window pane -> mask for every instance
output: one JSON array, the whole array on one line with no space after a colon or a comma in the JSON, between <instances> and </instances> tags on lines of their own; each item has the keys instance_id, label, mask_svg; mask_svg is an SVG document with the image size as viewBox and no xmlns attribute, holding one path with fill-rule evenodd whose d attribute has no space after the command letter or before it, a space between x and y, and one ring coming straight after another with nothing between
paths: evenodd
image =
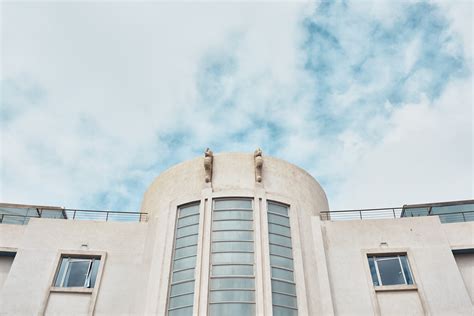
<instances>
[{"instance_id":1,"label":"window pane","mask_svg":"<svg viewBox=\"0 0 474 316\"><path fill-rule=\"evenodd\" d=\"M175 247L178 248L197 244L198 236L199 235L192 235L194 236L189 236L177 239L176 238L176 243Z\"/></svg>"},{"instance_id":2,"label":"window pane","mask_svg":"<svg viewBox=\"0 0 474 316\"><path fill-rule=\"evenodd\" d=\"M99 267L100 263L100 259L95 259L93 262L90 275L90 288L94 288L96 280Z\"/></svg>"},{"instance_id":3,"label":"window pane","mask_svg":"<svg viewBox=\"0 0 474 316\"><path fill-rule=\"evenodd\" d=\"M179 259L179 258L195 255L197 251L197 246L188 246L190 247L180 248L175 250L175 259Z\"/></svg>"},{"instance_id":4,"label":"window pane","mask_svg":"<svg viewBox=\"0 0 474 316\"><path fill-rule=\"evenodd\" d=\"M290 237L291 237L290 227L285 227L278 225L273 224L269 224L269 232L283 235Z\"/></svg>"},{"instance_id":5,"label":"window pane","mask_svg":"<svg viewBox=\"0 0 474 316\"><path fill-rule=\"evenodd\" d=\"M251 231L222 231L220 232L213 232L212 234L213 240L218 241L242 241L253 240L253 232Z\"/></svg>"},{"instance_id":6,"label":"window pane","mask_svg":"<svg viewBox=\"0 0 474 316\"><path fill-rule=\"evenodd\" d=\"M173 270L178 270L190 268L195 268L196 256L192 256L192 257L185 258L183 259L179 259L175 261L174 262Z\"/></svg>"},{"instance_id":7,"label":"window pane","mask_svg":"<svg viewBox=\"0 0 474 316\"><path fill-rule=\"evenodd\" d=\"M273 306L273 316L297 316L298 314L297 310L295 310L278 306Z\"/></svg>"},{"instance_id":8,"label":"window pane","mask_svg":"<svg viewBox=\"0 0 474 316\"><path fill-rule=\"evenodd\" d=\"M268 215L268 219L269 223L273 223L287 226L290 227L289 218L272 214L269 213Z\"/></svg>"},{"instance_id":9,"label":"window pane","mask_svg":"<svg viewBox=\"0 0 474 316\"><path fill-rule=\"evenodd\" d=\"M216 200L215 202L214 209L216 210L240 208L247 209L252 209L252 205L251 200L238 199L232 200L227 199L225 200Z\"/></svg>"},{"instance_id":10,"label":"window pane","mask_svg":"<svg viewBox=\"0 0 474 316\"><path fill-rule=\"evenodd\" d=\"M402 264L403 271L405 275L407 282L407 284L413 284L413 280L409 266L406 255L400 255L400 259Z\"/></svg>"},{"instance_id":11,"label":"window pane","mask_svg":"<svg viewBox=\"0 0 474 316\"><path fill-rule=\"evenodd\" d=\"M194 268L191 268L191 269L175 272L173 272L172 283L188 280L193 280L194 278Z\"/></svg>"},{"instance_id":12,"label":"window pane","mask_svg":"<svg viewBox=\"0 0 474 316\"><path fill-rule=\"evenodd\" d=\"M287 237L282 236L269 233L269 239L270 243L275 244L291 247L291 239Z\"/></svg>"},{"instance_id":13,"label":"window pane","mask_svg":"<svg viewBox=\"0 0 474 316\"><path fill-rule=\"evenodd\" d=\"M246 251L253 252L253 242L216 242L212 244L212 251L217 252L223 252L242 251Z\"/></svg>"},{"instance_id":14,"label":"window pane","mask_svg":"<svg viewBox=\"0 0 474 316\"><path fill-rule=\"evenodd\" d=\"M253 289L254 287L254 282L253 278L213 278L215 279L211 279L211 289Z\"/></svg>"},{"instance_id":15,"label":"window pane","mask_svg":"<svg viewBox=\"0 0 474 316\"><path fill-rule=\"evenodd\" d=\"M177 238L193 234L197 234L198 232L198 225L194 225L185 227L182 228L178 228L177 231Z\"/></svg>"},{"instance_id":16,"label":"window pane","mask_svg":"<svg viewBox=\"0 0 474 316\"><path fill-rule=\"evenodd\" d=\"M215 264L226 264L237 263L252 264L254 260L253 255L253 253L214 253L216 254L212 254L212 263Z\"/></svg>"},{"instance_id":17,"label":"window pane","mask_svg":"<svg viewBox=\"0 0 474 316\"><path fill-rule=\"evenodd\" d=\"M291 294L296 295L296 291L295 286L296 285L288 283L280 281L274 280L272 280L272 291L277 292Z\"/></svg>"},{"instance_id":18,"label":"window pane","mask_svg":"<svg viewBox=\"0 0 474 316\"><path fill-rule=\"evenodd\" d=\"M370 271L371 273L373 284L376 286L380 285L379 284L378 278L376 270L374 261L374 257L369 257L368 259Z\"/></svg>"},{"instance_id":19,"label":"window pane","mask_svg":"<svg viewBox=\"0 0 474 316\"><path fill-rule=\"evenodd\" d=\"M212 304L211 303L209 313L210 311L210 315L214 316L233 315L255 315L255 304L229 303L227 304Z\"/></svg>"},{"instance_id":20,"label":"window pane","mask_svg":"<svg viewBox=\"0 0 474 316\"><path fill-rule=\"evenodd\" d=\"M294 281L294 277L293 272L281 269L275 268L272 267L271 272L272 270L272 278L276 278L290 281Z\"/></svg>"},{"instance_id":21,"label":"window pane","mask_svg":"<svg viewBox=\"0 0 474 316\"><path fill-rule=\"evenodd\" d=\"M213 226L213 230L251 230L253 229L252 225L252 221L214 221Z\"/></svg>"},{"instance_id":22,"label":"window pane","mask_svg":"<svg viewBox=\"0 0 474 316\"><path fill-rule=\"evenodd\" d=\"M268 203L268 211L280 214L287 216L288 216L288 208L284 206L272 203Z\"/></svg>"},{"instance_id":23,"label":"window pane","mask_svg":"<svg viewBox=\"0 0 474 316\"><path fill-rule=\"evenodd\" d=\"M192 306L190 307L182 308L168 311L168 316L191 316L193 311L193 307Z\"/></svg>"},{"instance_id":24,"label":"window pane","mask_svg":"<svg viewBox=\"0 0 474 316\"><path fill-rule=\"evenodd\" d=\"M178 226L177 224L178 229L180 227L189 225L194 224L198 224L199 220L199 216L197 213L197 215L186 217L178 220Z\"/></svg>"},{"instance_id":25,"label":"window pane","mask_svg":"<svg viewBox=\"0 0 474 316\"><path fill-rule=\"evenodd\" d=\"M211 303L218 302L255 302L254 291L240 291L236 290L234 291L211 291L210 294L210 301Z\"/></svg>"},{"instance_id":26,"label":"window pane","mask_svg":"<svg viewBox=\"0 0 474 316\"><path fill-rule=\"evenodd\" d=\"M184 306L193 305L194 294L190 294L188 295L184 295L170 298L169 304L169 308L174 308Z\"/></svg>"},{"instance_id":27,"label":"window pane","mask_svg":"<svg viewBox=\"0 0 474 316\"><path fill-rule=\"evenodd\" d=\"M270 254L273 254L280 255L292 258L292 249L290 248L274 245L270 245Z\"/></svg>"},{"instance_id":28,"label":"window pane","mask_svg":"<svg viewBox=\"0 0 474 316\"><path fill-rule=\"evenodd\" d=\"M397 257L394 258L381 260L377 259L377 263L381 280L382 285L388 285L405 284L405 282L402 274L401 267L399 261Z\"/></svg>"},{"instance_id":29,"label":"window pane","mask_svg":"<svg viewBox=\"0 0 474 316\"><path fill-rule=\"evenodd\" d=\"M273 302L279 305L282 305L296 308L297 306L297 302L296 297L277 293L272 293L272 298Z\"/></svg>"},{"instance_id":30,"label":"window pane","mask_svg":"<svg viewBox=\"0 0 474 316\"><path fill-rule=\"evenodd\" d=\"M187 282L174 285L171 286L171 296L172 296L189 293L193 293L194 291L194 281L189 281L191 282Z\"/></svg>"},{"instance_id":31,"label":"window pane","mask_svg":"<svg viewBox=\"0 0 474 316\"><path fill-rule=\"evenodd\" d=\"M196 205L192 205L185 207L181 207L180 209L179 216L180 218L186 216L193 214L195 214L199 213L199 204L194 204Z\"/></svg>"},{"instance_id":32,"label":"window pane","mask_svg":"<svg viewBox=\"0 0 474 316\"><path fill-rule=\"evenodd\" d=\"M293 260L291 259L281 257L273 255L270 255L270 261L272 266L277 266L286 268L291 269L293 269Z\"/></svg>"},{"instance_id":33,"label":"window pane","mask_svg":"<svg viewBox=\"0 0 474 316\"><path fill-rule=\"evenodd\" d=\"M65 272L66 266L66 262L70 259L66 258L62 258L60 268L58 273L56 277L55 285L56 287L60 287L61 286L61 282L63 278Z\"/></svg>"},{"instance_id":34,"label":"window pane","mask_svg":"<svg viewBox=\"0 0 474 316\"><path fill-rule=\"evenodd\" d=\"M249 276L253 275L253 265L226 265L224 266L213 266L212 269L212 275L215 276L227 276L234 275L238 276L243 275L249 275Z\"/></svg>"},{"instance_id":35,"label":"window pane","mask_svg":"<svg viewBox=\"0 0 474 316\"><path fill-rule=\"evenodd\" d=\"M84 287L86 278L89 270L90 260L84 260L74 261L78 259L72 259L69 263L68 271L66 273L66 279L64 282L64 287Z\"/></svg>"},{"instance_id":36,"label":"window pane","mask_svg":"<svg viewBox=\"0 0 474 316\"><path fill-rule=\"evenodd\" d=\"M213 214L213 219L216 220L236 219L251 220L253 219L253 215L252 211L215 211Z\"/></svg>"}]
</instances>

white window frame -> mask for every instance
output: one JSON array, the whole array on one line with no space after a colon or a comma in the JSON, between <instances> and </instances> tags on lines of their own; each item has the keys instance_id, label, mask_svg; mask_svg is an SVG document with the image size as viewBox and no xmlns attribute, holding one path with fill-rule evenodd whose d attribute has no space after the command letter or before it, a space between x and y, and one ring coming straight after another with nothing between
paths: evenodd
<instances>
[{"instance_id":1,"label":"white window frame","mask_svg":"<svg viewBox=\"0 0 474 316\"><path fill-rule=\"evenodd\" d=\"M374 266L376 271L377 276L379 285L376 286L393 286L391 285L387 285L383 284L378 265L378 261L382 261L398 259L399 266L402 273L403 278L404 282L403 284L396 284L397 286L404 285L405 285L409 286L413 284L408 284L404 269L403 270L403 265L401 261L401 256L405 256L408 264L407 266L409 271L411 275L411 279L413 280L413 274L409 263L407 254L370 254L372 255L368 255L368 258L372 257L374 262Z\"/></svg>"},{"instance_id":2,"label":"white window frame","mask_svg":"<svg viewBox=\"0 0 474 316\"><path fill-rule=\"evenodd\" d=\"M62 277L61 278L60 284L55 287L62 287L60 288L67 287L64 284L66 280L66 275L67 275L71 265L71 263L85 261L89 261L89 263L86 276L83 285L78 287L89 288L91 288L91 278L92 268L94 261L98 260L100 266L100 258L94 257L87 258L85 257L63 256L62 255L59 265L58 269L58 273L55 279L55 284L58 277ZM66 262L62 276L59 276L60 269L64 259L67 259Z\"/></svg>"}]
</instances>

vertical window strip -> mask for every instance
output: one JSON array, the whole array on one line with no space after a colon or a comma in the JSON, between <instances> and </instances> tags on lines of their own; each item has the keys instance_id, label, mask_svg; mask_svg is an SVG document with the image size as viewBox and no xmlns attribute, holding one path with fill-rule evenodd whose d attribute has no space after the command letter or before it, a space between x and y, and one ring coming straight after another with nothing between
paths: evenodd
<instances>
[{"instance_id":1,"label":"vertical window strip","mask_svg":"<svg viewBox=\"0 0 474 316\"><path fill-rule=\"evenodd\" d=\"M255 315L255 310L254 237L252 199L220 199L213 201L211 250L211 267L209 301L209 315L222 315L226 314L245 315Z\"/></svg>"},{"instance_id":2,"label":"vertical window strip","mask_svg":"<svg viewBox=\"0 0 474 316\"><path fill-rule=\"evenodd\" d=\"M267 206L270 258L271 272L272 298L273 314L286 316L289 315L298 315L297 308L296 285L294 281L294 268L292 247L291 232L288 208L287 206L273 202L268 202Z\"/></svg>"},{"instance_id":3,"label":"vertical window strip","mask_svg":"<svg viewBox=\"0 0 474 316\"><path fill-rule=\"evenodd\" d=\"M181 315L192 315L193 310L194 294L195 271L197 251L199 224L199 203L189 204L178 208L173 256L172 269L168 301L168 316Z\"/></svg>"}]
</instances>

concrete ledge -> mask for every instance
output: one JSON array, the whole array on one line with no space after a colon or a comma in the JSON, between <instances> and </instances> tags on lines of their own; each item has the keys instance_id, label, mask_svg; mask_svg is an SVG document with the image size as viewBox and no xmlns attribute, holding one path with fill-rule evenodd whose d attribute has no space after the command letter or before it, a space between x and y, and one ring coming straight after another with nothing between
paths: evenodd
<instances>
[{"instance_id":1,"label":"concrete ledge","mask_svg":"<svg viewBox=\"0 0 474 316\"><path fill-rule=\"evenodd\" d=\"M50 292L63 293L71 293L88 294L92 294L94 289L93 288L73 287L51 287L50 290Z\"/></svg>"},{"instance_id":2,"label":"concrete ledge","mask_svg":"<svg viewBox=\"0 0 474 316\"><path fill-rule=\"evenodd\" d=\"M391 291L417 291L418 289L416 285L414 284L410 284L412 285L394 285L378 286L374 286L374 288L376 292Z\"/></svg>"}]
</instances>

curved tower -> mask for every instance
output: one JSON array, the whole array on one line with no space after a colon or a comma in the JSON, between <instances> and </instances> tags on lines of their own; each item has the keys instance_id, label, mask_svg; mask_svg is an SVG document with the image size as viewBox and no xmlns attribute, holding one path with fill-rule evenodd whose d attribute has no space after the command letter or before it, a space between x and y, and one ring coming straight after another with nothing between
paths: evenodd
<instances>
[{"instance_id":1,"label":"curved tower","mask_svg":"<svg viewBox=\"0 0 474 316\"><path fill-rule=\"evenodd\" d=\"M315 237L312 231L312 222L320 211L328 209L327 197L318 182L305 171L285 161L262 155L258 150L255 154L237 153L213 154L208 150L204 158L197 158L174 166L157 177L145 193L142 206L150 215L150 224L156 228L149 230L146 246L150 255L150 276L148 282L146 312L151 314L186 315L198 314L203 315L253 315L258 314L289 315L322 313L319 302L324 297L318 277L318 264L325 255L315 251Z\"/></svg>"}]
</instances>

